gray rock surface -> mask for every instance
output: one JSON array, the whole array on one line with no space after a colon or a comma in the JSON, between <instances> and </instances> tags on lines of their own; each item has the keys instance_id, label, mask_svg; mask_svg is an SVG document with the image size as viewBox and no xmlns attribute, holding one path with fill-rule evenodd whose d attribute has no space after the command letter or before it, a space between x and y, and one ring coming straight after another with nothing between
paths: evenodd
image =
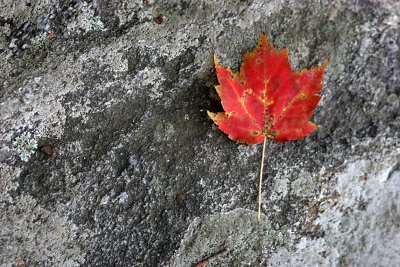
<instances>
[{"instance_id":1,"label":"gray rock surface","mask_svg":"<svg viewBox=\"0 0 400 267\"><path fill-rule=\"evenodd\" d=\"M111 1L1 0L0 5L0 116L0 266L191 266L209 258L208 266L400 266L400 251L400 85L400 3L395 0L367 1L210 1ZM294 69L316 67L329 58L330 64L326 71L321 101L312 120L322 127L304 140L280 144L268 142L263 197L263 222L256 224L257 184L261 147L234 143L216 128L206 114L206 110L217 111L221 109L213 87L217 83L212 58L215 51L222 65L238 70L243 52L253 49L261 31L279 48L288 47L290 60ZM32 134L24 147L25 156L20 155L15 138L26 137Z\"/></svg>"}]
</instances>

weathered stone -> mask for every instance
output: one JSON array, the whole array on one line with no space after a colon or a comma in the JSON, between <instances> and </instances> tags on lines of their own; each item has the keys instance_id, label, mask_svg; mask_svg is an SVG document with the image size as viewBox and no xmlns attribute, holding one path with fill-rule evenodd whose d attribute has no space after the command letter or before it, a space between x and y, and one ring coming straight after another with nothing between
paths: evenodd
<instances>
[{"instance_id":1,"label":"weathered stone","mask_svg":"<svg viewBox=\"0 0 400 267\"><path fill-rule=\"evenodd\" d=\"M3 62L0 68L0 266L16 266L21 259L31 266L190 266L224 251L209 261L209 266L389 266L400 265L400 201L400 152L399 84L400 70L400 4L395 0L369 1L62 1L5 1L0 2L0 52ZM231 142L207 117L206 110L219 111L221 107L213 87L217 83L212 63L213 53L217 53L222 65L238 70L243 52L253 49L261 31L279 48L288 47L293 69L310 68L330 60L325 76L321 101L313 120L322 127L304 140L280 144L269 142L267 146L262 225L256 222L257 181L262 148ZM28 132L39 146L28 162L21 161L14 140ZM52 148L47 154L43 147Z\"/></svg>"}]
</instances>

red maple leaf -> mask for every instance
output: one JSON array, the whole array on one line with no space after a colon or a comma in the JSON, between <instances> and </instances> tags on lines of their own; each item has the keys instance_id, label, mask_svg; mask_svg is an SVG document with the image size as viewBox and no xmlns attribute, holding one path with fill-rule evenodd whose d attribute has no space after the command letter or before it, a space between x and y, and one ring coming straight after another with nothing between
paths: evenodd
<instances>
[{"instance_id":1,"label":"red maple leaf","mask_svg":"<svg viewBox=\"0 0 400 267\"><path fill-rule=\"evenodd\" d=\"M217 92L221 99L222 105L225 112L216 113L208 112L209 117L219 126L219 128L233 140L251 144L261 143L267 137L278 142L301 139L317 129L317 125L310 121L312 114L320 99L319 93L322 88L322 79L327 63L315 69L304 69L293 73L288 60L288 49L279 51L275 49L272 43L268 42L266 35L261 33L257 47L253 51L245 54L239 73L232 72L230 68L223 68L219 64L215 55L214 58L215 66L219 83L216 87Z\"/></svg>"},{"instance_id":2,"label":"red maple leaf","mask_svg":"<svg viewBox=\"0 0 400 267\"><path fill-rule=\"evenodd\" d=\"M265 34L261 34L257 45L253 51L245 54L239 73L235 73L229 68L223 68L219 64L215 55L214 58L215 66L219 83L216 87L217 92L220 97L224 112L216 113L208 112L209 117L218 125L220 130L227 134L233 140L251 144L263 142L258 199L258 221L261 221L261 196L263 165L265 150L265 139L269 138L279 142L285 142L291 140L298 140L303 138L319 127L309 120L320 99L319 94L322 88L323 73L328 63L310 70L306 69L293 72L289 63L287 49L279 51L275 49L272 43L268 42Z\"/></svg>"}]
</instances>

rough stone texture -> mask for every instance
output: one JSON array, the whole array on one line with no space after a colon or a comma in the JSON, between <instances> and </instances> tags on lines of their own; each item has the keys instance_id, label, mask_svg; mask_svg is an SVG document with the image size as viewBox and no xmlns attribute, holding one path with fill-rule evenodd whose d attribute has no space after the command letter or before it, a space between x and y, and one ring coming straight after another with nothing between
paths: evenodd
<instances>
[{"instance_id":1,"label":"rough stone texture","mask_svg":"<svg viewBox=\"0 0 400 267\"><path fill-rule=\"evenodd\" d=\"M367 1L185 1L108 1L2 0L0 4L0 99L0 266L15 266L22 260L30 266L190 266L210 257L209 266L400 266L400 122L399 113L400 3L395 0ZM212 124L205 111L221 109L213 87L216 81L212 60L213 52L217 53L222 65L238 69L243 52L254 48L260 32L265 32L278 48L288 47L293 69L314 67L329 59L331 63L326 72L321 102L313 120L322 127L304 140L280 144L268 142L264 187L263 224L256 224L257 177L262 148L232 142ZM21 161L12 142L24 132L30 132L40 146L28 162Z\"/></svg>"},{"instance_id":2,"label":"rough stone texture","mask_svg":"<svg viewBox=\"0 0 400 267\"><path fill-rule=\"evenodd\" d=\"M263 250L270 249L279 243L280 239L277 233L272 229L267 220L262 221L259 225L258 220L254 220L256 213L241 209L236 209L233 211L209 216L201 219L197 217L190 225L184 238L181 243L179 250L175 253L171 266L192 266L194 261L200 263L205 259L214 258L209 263L218 266L230 266L234 265L249 266L257 265L261 258Z\"/></svg>"}]
</instances>

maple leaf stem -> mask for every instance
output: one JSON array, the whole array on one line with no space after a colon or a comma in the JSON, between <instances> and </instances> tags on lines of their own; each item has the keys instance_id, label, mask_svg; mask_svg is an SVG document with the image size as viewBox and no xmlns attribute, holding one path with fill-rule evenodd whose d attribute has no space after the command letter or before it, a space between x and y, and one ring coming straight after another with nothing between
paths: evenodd
<instances>
[{"instance_id":1,"label":"maple leaf stem","mask_svg":"<svg viewBox=\"0 0 400 267\"><path fill-rule=\"evenodd\" d=\"M259 183L258 200L258 210L257 219L260 224L261 221L261 209L262 191L262 186L263 170L265 154L266 139L268 138L264 138L262 149L262 154L260 172Z\"/></svg>"}]
</instances>

